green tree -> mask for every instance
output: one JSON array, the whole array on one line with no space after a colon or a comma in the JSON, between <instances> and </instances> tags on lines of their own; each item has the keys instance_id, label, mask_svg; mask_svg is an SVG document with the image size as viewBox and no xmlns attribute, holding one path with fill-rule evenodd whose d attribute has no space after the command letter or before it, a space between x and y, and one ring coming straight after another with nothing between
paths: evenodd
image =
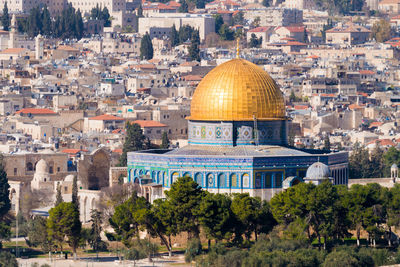
<instances>
[{"instance_id":1,"label":"green tree","mask_svg":"<svg viewBox=\"0 0 400 267\"><path fill-rule=\"evenodd\" d=\"M83 36L84 30L84 26L82 16L80 9L79 8L75 14L74 21L75 19L75 28L74 35L78 40L82 38Z\"/></svg>"},{"instance_id":2,"label":"green tree","mask_svg":"<svg viewBox=\"0 0 400 267\"><path fill-rule=\"evenodd\" d=\"M167 132L165 131L164 130L162 137L162 143L160 147L163 149L168 149L170 144L170 143Z\"/></svg>"},{"instance_id":3,"label":"green tree","mask_svg":"<svg viewBox=\"0 0 400 267\"><path fill-rule=\"evenodd\" d=\"M174 47L178 45L179 43L179 35L177 30L176 29L175 24L174 24L171 29L171 38L170 36L171 42L171 46Z\"/></svg>"},{"instance_id":4,"label":"green tree","mask_svg":"<svg viewBox=\"0 0 400 267\"><path fill-rule=\"evenodd\" d=\"M181 0L180 3L181 4L178 11L181 13L188 13L188 5L186 1L187 0Z\"/></svg>"},{"instance_id":5,"label":"green tree","mask_svg":"<svg viewBox=\"0 0 400 267\"><path fill-rule=\"evenodd\" d=\"M52 26L51 16L49 11L46 5L45 5L43 9L41 14L42 26L41 33L46 36L51 36L52 34Z\"/></svg>"},{"instance_id":6,"label":"green tree","mask_svg":"<svg viewBox=\"0 0 400 267\"><path fill-rule=\"evenodd\" d=\"M326 24L323 25L323 29L321 31L322 38L325 43L326 41L326 31L333 28L334 27L333 25L333 21L330 19L328 19Z\"/></svg>"},{"instance_id":7,"label":"green tree","mask_svg":"<svg viewBox=\"0 0 400 267\"><path fill-rule=\"evenodd\" d=\"M376 142L375 147L371 154L370 159L370 171L371 169L370 177L375 178L379 178L383 177L384 173L384 164L383 155L384 153L379 143L380 142Z\"/></svg>"},{"instance_id":8,"label":"green tree","mask_svg":"<svg viewBox=\"0 0 400 267\"><path fill-rule=\"evenodd\" d=\"M232 18L233 24L234 25L244 25L245 23L244 15L242 11L237 12Z\"/></svg>"},{"instance_id":9,"label":"green tree","mask_svg":"<svg viewBox=\"0 0 400 267\"><path fill-rule=\"evenodd\" d=\"M1 251L0 254L0 267L17 267L19 266L17 261L14 255L7 251Z\"/></svg>"},{"instance_id":10,"label":"green tree","mask_svg":"<svg viewBox=\"0 0 400 267\"><path fill-rule=\"evenodd\" d=\"M349 157L349 177L352 178L365 178L369 177L370 172L370 168L369 155L368 150L363 147L360 143L356 142L353 147L353 149Z\"/></svg>"},{"instance_id":11,"label":"green tree","mask_svg":"<svg viewBox=\"0 0 400 267\"><path fill-rule=\"evenodd\" d=\"M6 217L8 213L11 208L11 202L9 196L9 190L10 186L8 182L7 174L4 169L2 156L0 156L0 239L8 239L11 235L9 223L6 222Z\"/></svg>"},{"instance_id":12,"label":"green tree","mask_svg":"<svg viewBox=\"0 0 400 267\"><path fill-rule=\"evenodd\" d=\"M1 20L3 28L3 30L8 31L10 26L10 18L7 4L7 0L4 4L2 17Z\"/></svg>"},{"instance_id":13,"label":"green tree","mask_svg":"<svg viewBox=\"0 0 400 267\"><path fill-rule=\"evenodd\" d=\"M74 175L73 179L72 190L72 202L77 210L79 214L79 205L78 192L77 179L77 175Z\"/></svg>"},{"instance_id":14,"label":"green tree","mask_svg":"<svg viewBox=\"0 0 400 267\"><path fill-rule=\"evenodd\" d=\"M172 211L175 215L177 223L178 232L188 232L188 240L199 237L199 227L198 216L195 215L199 207L203 193L200 186L190 177L182 177L172 182L171 189L165 192L168 201L169 201Z\"/></svg>"},{"instance_id":15,"label":"green tree","mask_svg":"<svg viewBox=\"0 0 400 267\"><path fill-rule=\"evenodd\" d=\"M38 247L39 247L45 252L51 251L52 245L52 243L48 236L47 229L47 219L43 217L39 216L35 216L34 218L30 219L27 223L27 235L28 239L26 241L29 246Z\"/></svg>"},{"instance_id":16,"label":"green tree","mask_svg":"<svg viewBox=\"0 0 400 267\"><path fill-rule=\"evenodd\" d=\"M200 42L199 33L196 29L196 31L193 31L191 39L191 44L189 48L189 55L192 61L200 61L200 53L199 44Z\"/></svg>"},{"instance_id":17,"label":"green tree","mask_svg":"<svg viewBox=\"0 0 400 267\"><path fill-rule=\"evenodd\" d=\"M227 195L221 194L214 194L206 192L200 203L199 208L196 212L199 218L199 221L209 239L214 239L218 241L225 239L225 240L229 240L232 236L235 230L236 223L238 223L234 214L231 209L231 199Z\"/></svg>"},{"instance_id":18,"label":"green tree","mask_svg":"<svg viewBox=\"0 0 400 267\"><path fill-rule=\"evenodd\" d=\"M73 250L74 258L76 258L76 250L78 246L80 238L81 228L81 223L78 218L79 214L74 204L70 202L64 202L59 205L49 210L49 217L47 223L47 229L50 240L54 241L60 250L63 250L63 243L66 242L70 245Z\"/></svg>"},{"instance_id":19,"label":"green tree","mask_svg":"<svg viewBox=\"0 0 400 267\"><path fill-rule=\"evenodd\" d=\"M384 176L386 177L390 177L390 169L393 164L400 165L400 150L394 147L390 147L383 156L384 172Z\"/></svg>"},{"instance_id":20,"label":"green tree","mask_svg":"<svg viewBox=\"0 0 400 267\"><path fill-rule=\"evenodd\" d=\"M234 40L234 31L231 30L228 25L224 23L220 28L218 32L219 35L222 40Z\"/></svg>"},{"instance_id":21,"label":"green tree","mask_svg":"<svg viewBox=\"0 0 400 267\"><path fill-rule=\"evenodd\" d=\"M155 219L153 225L154 231L159 233L160 236L166 236L161 239L162 241L167 248L170 258L172 255L172 244L171 237L177 235L178 231L176 218L172 207L170 201L165 200L161 199L158 199L153 202L152 209Z\"/></svg>"},{"instance_id":22,"label":"green tree","mask_svg":"<svg viewBox=\"0 0 400 267\"><path fill-rule=\"evenodd\" d=\"M104 27L110 27L111 25L111 16L110 16L108 8L105 5L102 11L101 18L102 20L103 18L104 23Z\"/></svg>"},{"instance_id":23,"label":"green tree","mask_svg":"<svg viewBox=\"0 0 400 267\"><path fill-rule=\"evenodd\" d=\"M214 14L215 24L215 31L218 35L221 27L224 23L222 16L220 14L216 14L215 16Z\"/></svg>"},{"instance_id":24,"label":"green tree","mask_svg":"<svg viewBox=\"0 0 400 267\"><path fill-rule=\"evenodd\" d=\"M153 58L153 47L150 36L147 32L143 37L141 41L140 54L140 58L143 59L149 60Z\"/></svg>"},{"instance_id":25,"label":"green tree","mask_svg":"<svg viewBox=\"0 0 400 267\"><path fill-rule=\"evenodd\" d=\"M103 249L103 242L100 235L102 231L102 214L99 210L94 209L92 210L91 211L91 221L90 219L91 224L89 242L90 246L96 251L96 256L98 259L98 252L102 247Z\"/></svg>"},{"instance_id":26,"label":"green tree","mask_svg":"<svg viewBox=\"0 0 400 267\"><path fill-rule=\"evenodd\" d=\"M144 143L145 137L141 128L140 125L128 122L126 125L126 134L125 141L123 147L123 152L120 158L119 162L119 166L127 166L127 153L133 151L138 151L143 149L144 147Z\"/></svg>"},{"instance_id":27,"label":"green tree","mask_svg":"<svg viewBox=\"0 0 400 267\"><path fill-rule=\"evenodd\" d=\"M262 3L262 5L266 7L270 7L271 5L271 0L263 0Z\"/></svg>"},{"instance_id":28,"label":"green tree","mask_svg":"<svg viewBox=\"0 0 400 267\"><path fill-rule=\"evenodd\" d=\"M234 194L234 195L231 207L232 211L238 219L241 225L245 235L246 239L249 240L252 234L255 230L255 226L257 218L257 212L255 209L258 203L257 203L255 198L250 197L246 192L242 194Z\"/></svg>"},{"instance_id":29,"label":"green tree","mask_svg":"<svg viewBox=\"0 0 400 267\"><path fill-rule=\"evenodd\" d=\"M55 206L57 206L61 203L63 202L62 194L61 190L61 186L59 183L57 186L56 199Z\"/></svg>"},{"instance_id":30,"label":"green tree","mask_svg":"<svg viewBox=\"0 0 400 267\"><path fill-rule=\"evenodd\" d=\"M262 43L262 37L258 38L257 37L253 32L251 35L251 37L249 43L250 48L255 48L259 47Z\"/></svg>"},{"instance_id":31,"label":"green tree","mask_svg":"<svg viewBox=\"0 0 400 267\"><path fill-rule=\"evenodd\" d=\"M323 149L326 150L331 150L331 146L330 141L329 134L326 134L324 140L324 145Z\"/></svg>"},{"instance_id":32,"label":"green tree","mask_svg":"<svg viewBox=\"0 0 400 267\"><path fill-rule=\"evenodd\" d=\"M388 40L392 37L392 30L389 22L383 19L380 20L374 23L371 29L371 38L375 39L376 41L382 43Z\"/></svg>"}]
</instances>

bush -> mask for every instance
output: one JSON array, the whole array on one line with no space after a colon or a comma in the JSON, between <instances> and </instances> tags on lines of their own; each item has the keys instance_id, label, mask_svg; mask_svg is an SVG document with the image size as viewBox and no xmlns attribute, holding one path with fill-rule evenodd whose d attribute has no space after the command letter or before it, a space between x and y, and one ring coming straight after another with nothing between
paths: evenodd
<instances>
[{"instance_id":1,"label":"bush","mask_svg":"<svg viewBox=\"0 0 400 267\"><path fill-rule=\"evenodd\" d=\"M358 258L364 262L366 262L369 260L375 264L373 265L368 265L370 266L376 266L389 265L397 263L392 253L386 249L381 249L365 248L361 248L358 253Z\"/></svg>"},{"instance_id":2,"label":"bush","mask_svg":"<svg viewBox=\"0 0 400 267\"><path fill-rule=\"evenodd\" d=\"M142 253L138 250L136 248L132 248L130 249L125 251L124 255L124 259L126 260L130 260L135 261L145 258L146 258L146 255Z\"/></svg>"},{"instance_id":3,"label":"bush","mask_svg":"<svg viewBox=\"0 0 400 267\"><path fill-rule=\"evenodd\" d=\"M191 239L187 245L187 248L185 252L185 262L188 263L192 262L197 255L201 255L200 254L202 250L202 246L201 243L199 239Z\"/></svg>"},{"instance_id":4,"label":"bush","mask_svg":"<svg viewBox=\"0 0 400 267\"><path fill-rule=\"evenodd\" d=\"M18 263L14 255L6 251L2 251L1 253L0 251L0 267L18 267Z\"/></svg>"},{"instance_id":5,"label":"bush","mask_svg":"<svg viewBox=\"0 0 400 267\"><path fill-rule=\"evenodd\" d=\"M42 264L41 267L52 267L48 264Z\"/></svg>"}]
</instances>

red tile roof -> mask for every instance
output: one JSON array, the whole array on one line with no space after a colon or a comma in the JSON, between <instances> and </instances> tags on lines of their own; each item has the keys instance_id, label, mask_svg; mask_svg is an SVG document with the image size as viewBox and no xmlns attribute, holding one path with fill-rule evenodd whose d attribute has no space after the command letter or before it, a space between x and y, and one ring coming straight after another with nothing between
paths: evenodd
<instances>
[{"instance_id":1,"label":"red tile roof","mask_svg":"<svg viewBox=\"0 0 400 267\"><path fill-rule=\"evenodd\" d=\"M383 125L383 122L372 122L369 127L369 128L376 127Z\"/></svg>"},{"instance_id":2,"label":"red tile roof","mask_svg":"<svg viewBox=\"0 0 400 267\"><path fill-rule=\"evenodd\" d=\"M89 120L99 120L106 121L110 120L121 121L126 120L124 119L123 118L112 115L106 114L102 114L104 115L101 115L89 118Z\"/></svg>"},{"instance_id":3,"label":"red tile roof","mask_svg":"<svg viewBox=\"0 0 400 267\"><path fill-rule=\"evenodd\" d=\"M18 54L23 52L26 50L23 48L7 48L9 49L5 49L0 52L0 54Z\"/></svg>"},{"instance_id":4,"label":"red tile roof","mask_svg":"<svg viewBox=\"0 0 400 267\"><path fill-rule=\"evenodd\" d=\"M33 115L41 115L41 114L45 115L53 114L57 114L57 113L49 109L45 108L25 108L16 112L16 114L29 114L29 113Z\"/></svg>"},{"instance_id":5,"label":"red tile roof","mask_svg":"<svg viewBox=\"0 0 400 267\"><path fill-rule=\"evenodd\" d=\"M167 127L167 125L161 123L156 121L148 120L135 120L137 121L133 121L133 123L139 124L142 128L153 127Z\"/></svg>"},{"instance_id":6,"label":"red tile roof","mask_svg":"<svg viewBox=\"0 0 400 267\"><path fill-rule=\"evenodd\" d=\"M111 152L121 154L123 153L122 149L115 149Z\"/></svg>"},{"instance_id":7,"label":"red tile roof","mask_svg":"<svg viewBox=\"0 0 400 267\"><path fill-rule=\"evenodd\" d=\"M376 73L374 71L368 70L360 70L359 72L360 74L369 75L373 75Z\"/></svg>"},{"instance_id":8,"label":"red tile roof","mask_svg":"<svg viewBox=\"0 0 400 267\"><path fill-rule=\"evenodd\" d=\"M88 150L84 149L65 149L60 152L70 154L76 154L80 152L88 152Z\"/></svg>"},{"instance_id":9,"label":"red tile roof","mask_svg":"<svg viewBox=\"0 0 400 267\"><path fill-rule=\"evenodd\" d=\"M378 143L380 147L381 146L395 146L395 143L389 139L376 139L372 141L371 140L368 144L367 142L367 145Z\"/></svg>"},{"instance_id":10,"label":"red tile roof","mask_svg":"<svg viewBox=\"0 0 400 267\"><path fill-rule=\"evenodd\" d=\"M257 27L250 30L247 32L266 32L272 27L267 26L263 26L261 27Z\"/></svg>"}]
</instances>

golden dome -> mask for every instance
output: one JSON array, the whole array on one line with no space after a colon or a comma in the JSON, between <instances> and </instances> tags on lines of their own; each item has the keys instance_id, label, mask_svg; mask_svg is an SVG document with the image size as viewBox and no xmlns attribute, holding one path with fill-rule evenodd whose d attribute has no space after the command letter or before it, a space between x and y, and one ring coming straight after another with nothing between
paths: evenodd
<instances>
[{"instance_id":1,"label":"golden dome","mask_svg":"<svg viewBox=\"0 0 400 267\"><path fill-rule=\"evenodd\" d=\"M280 90L273 79L263 70L256 65L244 59L236 58L222 64L215 68L206 75L198 85L192 98L191 107L191 116L187 119L194 120L217 121L246 121L253 120L253 115L258 120L279 120L285 118L285 110L284 99Z\"/></svg>"}]
</instances>

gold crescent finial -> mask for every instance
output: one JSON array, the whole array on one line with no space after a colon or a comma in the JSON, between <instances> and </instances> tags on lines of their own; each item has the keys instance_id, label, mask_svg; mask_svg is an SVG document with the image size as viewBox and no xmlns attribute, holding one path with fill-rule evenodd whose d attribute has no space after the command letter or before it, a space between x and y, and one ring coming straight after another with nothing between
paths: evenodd
<instances>
[{"instance_id":1,"label":"gold crescent finial","mask_svg":"<svg viewBox=\"0 0 400 267\"><path fill-rule=\"evenodd\" d=\"M240 40L241 39L237 38L236 51L236 58L240 58Z\"/></svg>"}]
</instances>

